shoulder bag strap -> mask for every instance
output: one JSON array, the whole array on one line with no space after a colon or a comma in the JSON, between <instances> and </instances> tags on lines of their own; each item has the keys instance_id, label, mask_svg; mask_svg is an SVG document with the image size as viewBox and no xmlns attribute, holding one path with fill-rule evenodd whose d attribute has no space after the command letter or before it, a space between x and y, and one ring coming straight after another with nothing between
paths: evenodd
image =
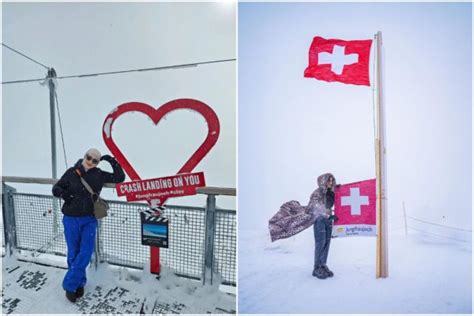
<instances>
[{"instance_id":1,"label":"shoulder bag strap","mask_svg":"<svg viewBox=\"0 0 474 316\"><path fill-rule=\"evenodd\" d=\"M80 178L82 183L86 188L89 192L89 193L93 195L96 194L92 189L89 184L85 181L80 172L77 168L76 170L76 175L77 173Z\"/></svg>"}]
</instances>

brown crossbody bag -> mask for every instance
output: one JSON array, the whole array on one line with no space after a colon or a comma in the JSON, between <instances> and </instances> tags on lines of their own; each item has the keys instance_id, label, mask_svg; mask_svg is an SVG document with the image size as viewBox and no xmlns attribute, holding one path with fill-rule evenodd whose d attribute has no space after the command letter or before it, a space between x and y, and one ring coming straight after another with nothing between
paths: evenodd
<instances>
[{"instance_id":1,"label":"brown crossbody bag","mask_svg":"<svg viewBox=\"0 0 474 316\"><path fill-rule=\"evenodd\" d=\"M94 210L94 214L97 219L101 219L107 216L108 215L107 211L110 209L108 202L100 197L100 195L94 192L90 186L84 179L81 174L79 170L76 169L76 173L78 174L80 178L82 183L89 192L91 194L91 198L93 203ZM93 196L95 195L97 196L97 200L95 202Z\"/></svg>"}]
</instances>

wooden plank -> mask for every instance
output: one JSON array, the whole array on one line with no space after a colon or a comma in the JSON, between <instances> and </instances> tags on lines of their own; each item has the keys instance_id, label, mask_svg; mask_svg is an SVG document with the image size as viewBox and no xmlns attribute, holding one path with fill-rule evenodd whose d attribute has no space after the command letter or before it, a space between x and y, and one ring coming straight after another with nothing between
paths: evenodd
<instances>
[{"instance_id":1,"label":"wooden plank","mask_svg":"<svg viewBox=\"0 0 474 316\"><path fill-rule=\"evenodd\" d=\"M210 187L200 187L202 188L197 188L197 192L200 194L217 195L236 196L236 189L234 188L228 188Z\"/></svg>"}]
</instances>

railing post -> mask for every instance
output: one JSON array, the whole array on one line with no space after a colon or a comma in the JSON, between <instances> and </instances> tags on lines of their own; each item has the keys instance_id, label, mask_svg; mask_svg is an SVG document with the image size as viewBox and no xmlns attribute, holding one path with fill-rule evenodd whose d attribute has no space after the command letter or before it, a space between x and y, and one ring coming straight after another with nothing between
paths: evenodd
<instances>
[{"instance_id":1,"label":"railing post","mask_svg":"<svg viewBox=\"0 0 474 316\"><path fill-rule=\"evenodd\" d=\"M213 270L214 247L215 225L215 216L216 200L216 196L212 194L208 194L207 198L206 211L205 221L206 225L205 230L205 242L204 265L202 279L203 285L208 284L212 285L214 269Z\"/></svg>"},{"instance_id":2,"label":"railing post","mask_svg":"<svg viewBox=\"0 0 474 316\"><path fill-rule=\"evenodd\" d=\"M2 184L2 204L4 231L6 254L10 256L18 249L16 229L15 214L13 200L13 195L16 191L16 189L3 183Z\"/></svg>"},{"instance_id":3,"label":"railing post","mask_svg":"<svg viewBox=\"0 0 474 316\"><path fill-rule=\"evenodd\" d=\"M99 266L99 265L102 261L101 255L102 251L102 242L101 240L102 224L101 220L97 220L97 226L95 242L94 253L92 260L92 264L95 270L97 270Z\"/></svg>"},{"instance_id":4,"label":"railing post","mask_svg":"<svg viewBox=\"0 0 474 316\"><path fill-rule=\"evenodd\" d=\"M59 205L59 200L57 197L53 197L53 202L52 200L53 208L53 224L52 228L53 232L53 236L57 236L58 235L59 227L59 222L60 220L58 215L59 213L60 208Z\"/></svg>"}]
</instances>

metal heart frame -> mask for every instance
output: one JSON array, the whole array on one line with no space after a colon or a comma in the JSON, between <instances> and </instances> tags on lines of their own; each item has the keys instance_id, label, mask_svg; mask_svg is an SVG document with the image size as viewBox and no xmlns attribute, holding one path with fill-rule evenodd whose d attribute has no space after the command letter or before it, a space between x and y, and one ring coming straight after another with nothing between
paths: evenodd
<instances>
[{"instance_id":1,"label":"metal heart frame","mask_svg":"<svg viewBox=\"0 0 474 316\"><path fill-rule=\"evenodd\" d=\"M185 109L196 111L204 117L208 126L208 132L207 136L203 142L193 154L178 171L177 174L191 172L197 165L209 152L216 143L220 133L220 124L217 116L211 107L200 101L193 99L177 99L166 103L156 109L148 104L137 102L131 102L122 104L109 113L104 122L102 129L102 135L106 145L128 175L131 180L141 180L141 178L114 141L112 135L112 128L115 121L122 115L126 113L135 111L140 112L150 117L156 126L164 116L169 113L176 110ZM160 205L165 204L166 198L158 204Z\"/></svg>"}]
</instances>

